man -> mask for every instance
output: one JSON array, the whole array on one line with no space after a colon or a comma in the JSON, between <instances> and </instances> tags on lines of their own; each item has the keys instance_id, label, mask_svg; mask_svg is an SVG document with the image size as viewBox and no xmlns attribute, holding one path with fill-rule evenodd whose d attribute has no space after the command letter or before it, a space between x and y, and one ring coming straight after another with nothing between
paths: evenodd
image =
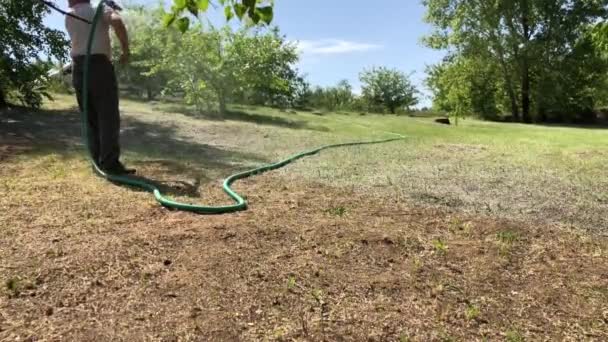
<instances>
[{"instance_id":1,"label":"man","mask_svg":"<svg viewBox=\"0 0 608 342\"><path fill-rule=\"evenodd\" d=\"M127 64L129 56L129 42L126 28L119 14L108 7L104 7L104 12L97 25L91 52L88 89L88 127L90 152L95 163L105 172L118 175L133 174L135 170L126 168L120 161L120 146L119 141L120 123L119 100L118 88L114 68L111 59L112 53L110 37L110 27L113 28L120 42L122 53L120 63ZM76 91L79 107L83 112L82 93L85 58L91 25L70 16L66 16L66 27L71 40L71 54L73 62L73 84ZM92 22L96 11L89 0L69 0L70 13L78 17L83 18Z\"/></svg>"}]
</instances>

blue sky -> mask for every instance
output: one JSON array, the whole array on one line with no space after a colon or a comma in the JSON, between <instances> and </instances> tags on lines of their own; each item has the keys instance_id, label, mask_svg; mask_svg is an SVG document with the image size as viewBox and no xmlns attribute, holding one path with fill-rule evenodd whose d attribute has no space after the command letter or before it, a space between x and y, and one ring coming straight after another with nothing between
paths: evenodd
<instances>
[{"instance_id":1,"label":"blue sky","mask_svg":"<svg viewBox=\"0 0 608 342\"><path fill-rule=\"evenodd\" d=\"M420 42L420 38L432 29L423 22L424 9L419 0L379 0L372 4L372 0L275 0L275 19L274 24L279 26L282 32L289 40L298 41L301 52L301 61L298 67L312 84L325 86L332 85L343 79L349 80L356 90L359 89L358 75L361 70L373 66L386 66L399 69L407 73L413 73L411 77L415 84L428 96L423 84L426 66L440 61L444 54L424 47ZM63 29L63 18L56 14L47 17L47 24L56 28ZM420 105L430 105L430 99L423 98ZM156 0L143 0L138 2L156 4ZM66 1L55 1L65 7Z\"/></svg>"}]
</instances>

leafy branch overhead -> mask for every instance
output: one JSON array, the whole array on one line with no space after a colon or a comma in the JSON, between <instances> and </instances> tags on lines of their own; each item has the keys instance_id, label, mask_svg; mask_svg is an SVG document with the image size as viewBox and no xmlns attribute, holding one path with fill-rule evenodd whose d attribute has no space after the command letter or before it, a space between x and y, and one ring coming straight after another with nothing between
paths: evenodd
<instances>
[{"instance_id":1,"label":"leafy branch overhead","mask_svg":"<svg viewBox=\"0 0 608 342\"><path fill-rule=\"evenodd\" d=\"M599 48L604 52L608 52L608 23L604 22L600 23L595 26L592 32L592 36L598 48Z\"/></svg>"},{"instance_id":2,"label":"leafy branch overhead","mask_svg":"<svg viewBox=\"0 0 608 342\"><path fill-rule=\"evenodd\" d=\"M274 0L218 0L217 4L210 0L173 0L173 5L170 12L165 14L163 18L163 24L167 27L174 25L182 32L186 32L190 26L190 15L197 17L201 14L206 13L210 6L217 8L222 7L227 21L231 20L235 17L242 21L250 21L256 25L264 24L270 25L274 17L273 4Z\"/></svg>"}]
</instances>

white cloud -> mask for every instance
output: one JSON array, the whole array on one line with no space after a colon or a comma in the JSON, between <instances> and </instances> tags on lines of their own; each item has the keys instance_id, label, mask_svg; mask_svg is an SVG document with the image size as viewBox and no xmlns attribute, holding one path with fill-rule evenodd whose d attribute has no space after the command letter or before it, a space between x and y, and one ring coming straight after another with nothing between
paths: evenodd
<instances>
[{"instance_id":1,"label":"white cloud","mask_svg":"<svg viewBox=\"0 0 608 342\"><path fill-rule=\"evenodd\" d=\"M355 42L342 40L330 39L326 39L322 40L304 40L297 42L298 49L302 54L311 55L326 55L345 54L357 52L364 52L372 50L381 49L382 45Z\"/></svg>"}]
</instances>

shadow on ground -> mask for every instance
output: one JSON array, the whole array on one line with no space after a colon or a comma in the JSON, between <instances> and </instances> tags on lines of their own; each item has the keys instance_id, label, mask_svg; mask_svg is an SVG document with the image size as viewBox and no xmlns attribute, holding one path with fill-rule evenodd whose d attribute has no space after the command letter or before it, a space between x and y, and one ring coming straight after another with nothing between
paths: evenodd
<instances>
[{"instance_id":1,"label":"shadow on ground","mask_svg":"<svg viewBox=\"0 0 608 342\"><path fill-rule=\"evenodd\" d=\"M608 130L608 122L602 122L598 122L594 124L590 124L562 123L538 123L533 125L542 127L553 128L573 128L577 129L600 130Z\"/></svg>"},{"instance_id":2,"label":"shadow on ground","mask_svg":"<svg viewBox=\"0 0 608 342\"><path fill-rule=\"evenodd\" d=\"M129 161L145 174L150 170L156 175L172 175L187 176L195 180L191 183L173 181L147 180L156 184L167 193L191 196L196 196L198 185L213 180L208 174L228 174L242 169L244 164L256 164L265 163L264 159L256 155L226 150L210 145L184 140L177 137L176 127L145 122L129 117L123 117L121 139L123 150L136 156ZM20 108L14 108L9 110L0 111L0 162L4 162L17 155L29 154L34 155L56 154L65 157L83 154L80 116L76 108L67 111L61 110L36 110Z\"/></svg>"},{"instance_id":3,"label":"shadow on ground","mask_svg":"<svg viewBox=\"0 0 608 342\"><path fill-rule=\"evenodd\" d=\"M129 178L150 184L156 187L164 196L177 197L200 198L201 194L199 188L201 185L201 179L198 178L191 182L180 180L153 179L148 177L140 176L129 176ZM116 183L117 186L125 186L137 191L147 192L148 191L138 188Z\"/></svg>"},{"instance_id":4,"label":"shadow on ground","mask_svg":"<svg viewBox=\"0 0 608 342\"><path fill-rule=\"evenodd\" d=\"M325 132L331 131L326 127L317 125L312 125L305 121L301 120L294 120L278 117L261 115L250 113L235 109L227 111L224 115L208 113L202 113L193 108L176 104L172 105L164 106L158 110L169 112L179 113L189 117L198 118L203 118L207 120L220 121L238 121L252 123L262 125L268 125L293 129L304 129Z\"/></svg>"}]
</instances>

